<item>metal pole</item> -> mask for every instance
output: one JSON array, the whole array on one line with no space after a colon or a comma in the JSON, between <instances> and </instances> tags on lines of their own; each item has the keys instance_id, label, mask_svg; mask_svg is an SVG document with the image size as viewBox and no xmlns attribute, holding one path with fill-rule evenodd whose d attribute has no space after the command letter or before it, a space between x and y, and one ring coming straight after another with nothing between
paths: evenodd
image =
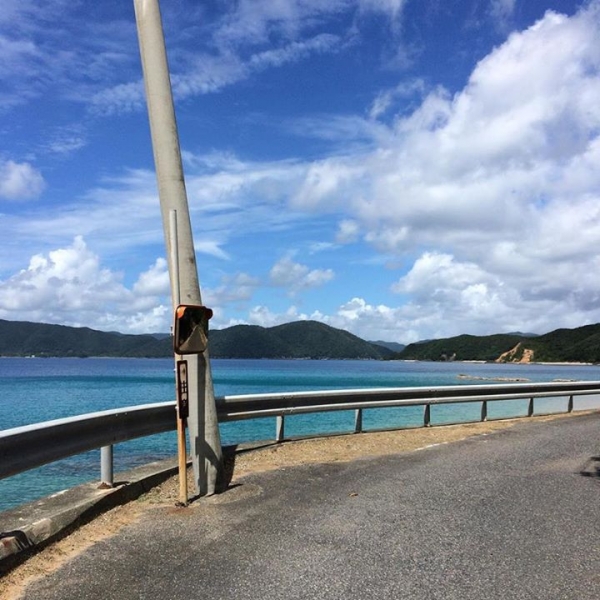
<instances>
[{"instance_id":1,"label":"metal pole","mask_svg":"<svg viewBox=\"0 0 600 600\"><path fill-rule=\"evenodd\" d=\"M424 408L424 427L430 427L431 425L431 406L427 403Z\"/></svg>"},{"instance_id":2,"label":"metal pole","mask_svg":"<svg viewBox=\"0 0 600 600\"><path fill-rule=\"evenodd\" d=\"M176 293L174 282L179 279L180 302L184 304L202 305L187 198L165 46L158 0L134 0L142 66L143 70L159 196L168 257L172 256L169 232L170 211L175 210L177 214L179 273L174 275L172 265L169 266L173 304L175 309ZM223 481L223 461L208 351L201 354L187 356L188 366L190 413L188 422L192 460L197 491L201 495L208 495L217 492Z\"/></svg>"},{"instance_id":3,"label":"metal pole","mask_svg":"<svg viewBox=\"0 0 600 600\"><path fill-rule=\"evenodd\" d=\"M363 412L361 408L355 410L354 421L354 433L361 433L362 431L363 416Z\"/></svg>"},{"instance_id":4,"label":"metal pole","mask_svg":"<svg viewBox=\"0 0 600 600\"><path fill-rule=\"evenodd\" d=\"M113 446L111 445L101 447L101 487L114 487L113 462Z\"/></svg>"},{"instance_id":5,"label":"metal pole","mask_svg":"<svg viewBox=\"0 0 600 600\"><path fill-rule=\"evenodd\" d=\"M278 443L283 441L285 437L285 419L284 415L278 415L276 418L276 434L275 438Z\"/></svg>"}]
</instances>

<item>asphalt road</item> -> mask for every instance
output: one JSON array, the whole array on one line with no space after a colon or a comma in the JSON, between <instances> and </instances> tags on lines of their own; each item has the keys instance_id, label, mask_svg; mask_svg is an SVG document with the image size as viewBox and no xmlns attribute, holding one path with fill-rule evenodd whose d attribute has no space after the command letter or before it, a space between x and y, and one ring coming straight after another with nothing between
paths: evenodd
<instances>
[{"instance_id":1,"label":"asphalt road","mask_svg":"<svg viewBox=\"0 0 600 600\"><path fill-rule=\"evenodd\" d=\"M478 599L598 600L600 596L600 463L592 458L600 456L600 414L542 423L529 423L496 433L408 454L333 465L307 466L248 476L241 485L220 496L200 501L183 511L163 507L150 510L141 521L122 530L116 537L96 544L55 573L29 587L24 597L37 600L190 599L232 600L355 599L467 600Z\"/></svg>"}]
</instances>

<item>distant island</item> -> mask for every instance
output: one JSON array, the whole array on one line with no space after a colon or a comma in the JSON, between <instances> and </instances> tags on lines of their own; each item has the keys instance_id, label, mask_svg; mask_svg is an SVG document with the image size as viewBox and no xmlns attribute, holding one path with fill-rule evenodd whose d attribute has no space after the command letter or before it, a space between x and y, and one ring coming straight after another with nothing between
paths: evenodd
<instances>
[{"instance_id":1,"label":"distant island","mask_svg":"<svg viewBox=\"0 0 600 600\"><path fill-rule=\"evenodd\" d=\"M251 325L239 325L219 330L211 330L209 334L209 349L211 358L294 359L344 359L450 361L478 361L508 363L539 362L600 363L600 324L589 325L573 329L559 329L543 335L516 333L482 336L462 335L450 338L413 343L405 347L396 342L366 341L348 332L314 321L299 321L268 328ZM0 320L0 357L111 357L164 358L173 356L171 337L167 334L127 335L119 333L49 324Z\"/></svg>"}]
</instances>

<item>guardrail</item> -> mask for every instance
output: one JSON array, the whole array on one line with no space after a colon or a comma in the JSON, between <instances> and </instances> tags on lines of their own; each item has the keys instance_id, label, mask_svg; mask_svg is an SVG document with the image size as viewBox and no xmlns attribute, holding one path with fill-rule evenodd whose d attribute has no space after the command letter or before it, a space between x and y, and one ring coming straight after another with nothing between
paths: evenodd
<instances>
[{"instance_id":1,"label":"guardrail","mask_svg":"<svg viewBox=\"0 0 600 600\"><path fill-rule=\"evenodd\" d=\"M528 399L527 417L535 416L535 398L563 397L568 399L564 412L573 412L575 396L600 394L600 381L587 382L531 383L341 390L226 396L217 398L218 421L222 422L268 417L276 417L275 441L282 442L285 436L285 417L289 415L344 410L355 410L353 433L363 432L362 418L364 409L410 406L423 406L423 427L431 426L431 406L444 404L481 403L480 421L487 420L488 403L492 401ZM101 448L101 482L113 485L112 448L114 444L145 436L176 429L175 402L165 402L94 413L0 431L0 479L96 448Z\"/></svg>"}]
</instances>

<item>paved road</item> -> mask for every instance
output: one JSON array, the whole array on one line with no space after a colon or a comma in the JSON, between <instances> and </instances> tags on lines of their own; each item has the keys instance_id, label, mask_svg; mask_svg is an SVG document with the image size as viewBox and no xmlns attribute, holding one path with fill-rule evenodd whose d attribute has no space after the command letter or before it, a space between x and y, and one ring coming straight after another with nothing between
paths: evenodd
<instances>
[{"instance_id":1,"label":"paved road","mask_svg":"<svg viewBox=\"0 0 600 600\"><path fill-rule=\"evenodd\" d=\"M233 600L353 599L470 600L490 599L597 600L600 596L600 478L593 457L600 456L600 414L545 423L528 423L498 433L404 455L359 461L345 465L309 466L250 476L238 487L218 497L199 502L186 510L154 509L140 522L126 528L116 537L95 546L51 576L29 588L25 598L38 600L189 599ZM590 477L579 474L585 468Z\"/></svg>"}]
</instances>

